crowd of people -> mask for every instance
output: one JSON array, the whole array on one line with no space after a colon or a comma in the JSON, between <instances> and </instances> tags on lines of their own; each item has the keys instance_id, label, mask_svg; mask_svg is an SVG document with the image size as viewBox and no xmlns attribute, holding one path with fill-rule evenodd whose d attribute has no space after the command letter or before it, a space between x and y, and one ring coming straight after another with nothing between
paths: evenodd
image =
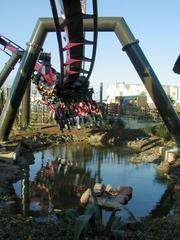
<instances>
[{"instance_id":1,"label":"crowd of people","mask_svg":"<svg viewBox=\"0 0 180 240\"><path fill-rule=\"evenodd\" d=\"M66 103L62 100L63 98L62 93L60 93L59 75L56 70L49 66L43 65L36 70L32 76L32 82L36 85L37 89L42 97L43 104L47 105L52 113L54 114L56 122L57 122L61 131L63 132L65 128L71 130L72 127L77 127L78 130L87 123L89 123L97 127L101 125L102 119L102 114L100 109L95 101L91 100L82 101ZM84 89L85 84L82 84L80 80L83 82L84 77L80 77L79 80L72 84L72 88L76 87L80 89ZM86 87L88 90L88 82Z\"/></svg>"},{"instance_id":2,"label":"crowd of people","mask_svg":"<svg viewBox=\"0 0 180 240\"><path fill-rule=\"evenodd\" d=\"M65 128L71 130L71 128L75 127L79 129L86 124L89 123L97 127L101 126L102 120L102 114L100 109L95 101L91 100L87 100L87 101L74 102L68 103L60 102L59 106L55 109L55 119L58 124L61 131L63 132Z\"/></svg>"},{"instance_id":3,"label":"crowd of people","mask_svg":"<svg viewBox=\"0 0 180 240\"><path fill-rule=\"evenodd\" d=\"M49 104L53 105L57 102L59 101L59 97L57 93L59 84L58 75L58 73L52 68L47 68L45 72L45 69L43 75L40 71L38 72L34 72L32 76L32 81L36 86L37 89L42 97L43 101L48 99Z\"/></svg>"}]
</instances>

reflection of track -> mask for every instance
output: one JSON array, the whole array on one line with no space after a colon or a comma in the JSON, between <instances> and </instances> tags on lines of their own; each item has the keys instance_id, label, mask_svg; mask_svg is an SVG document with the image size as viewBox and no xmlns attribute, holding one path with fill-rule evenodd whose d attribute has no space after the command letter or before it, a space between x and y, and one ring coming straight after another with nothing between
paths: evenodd
<instances>
[{"instance_id":1,"label":"reflection of track","mask_svg":"<svg viewBox=\"0 0 180 240\"><path fill-rule=\"evenodd\" d=\"M93 0L93 14L85 14L85 10L84 7L85 1L77 0L65 0L59 1L61 6L61 12L64 19L63 23L60 26L59 22L55 0L50 0L53 16L55 24L57 37L59 46L61 65L61 83L60 83L64 93L68 94L72 94L73 92L86 91L89 85L89 80L93 67L95 59L96 50L97 42L97 4L96 0ZM85 40L85 34L83 30L83 20L88 18L93 19L94 27L93 36L93 40ZM91 45L92 54L91 57L86 57L84 53L85 53L85 46ZM63 47L62 41L62 37L61 32L62 28L66 34L65 38L66 42Z\"/></svg>"}]
</instances>

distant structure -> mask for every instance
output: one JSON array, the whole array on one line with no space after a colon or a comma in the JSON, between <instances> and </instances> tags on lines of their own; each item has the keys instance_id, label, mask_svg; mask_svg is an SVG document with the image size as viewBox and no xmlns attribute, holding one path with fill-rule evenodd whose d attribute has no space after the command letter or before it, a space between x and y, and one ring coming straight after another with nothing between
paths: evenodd
<instances>
[{"instance_id":1,"label":"distant structure","mask_svg":"<svg viewBox=\"0 0 180 240\"><path fill-rule=\"evenodd\" d=\"M120 97L131 96L143 96L147 98L147 103L150 107L154 107L153 101L152 100L146 89L143 84L130 84L123 82L116 82L115 84L108 87L107 90L108 99L109 103L119 103L120 99ZM179 86L173 85L162 85L163 88L167 95L171 97L175 102L178 106L180 103L180 90Z\"/></svg>"}]
</instances>

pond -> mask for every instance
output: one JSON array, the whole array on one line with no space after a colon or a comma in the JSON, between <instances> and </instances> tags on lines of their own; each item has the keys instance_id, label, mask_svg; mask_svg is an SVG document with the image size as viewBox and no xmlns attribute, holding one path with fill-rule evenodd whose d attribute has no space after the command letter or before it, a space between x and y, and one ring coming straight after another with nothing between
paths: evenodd
<instances>
[{"instance_id":1,"label":"pond","mask_svg":"<svg viewBox=\"0 0 180 240\"><path fill-rule=\"evenodd\" d=\"M102 148L80 144L70 145L63 145L34 153L35 160L34 164L26 167L24 171L24 179L13 184L16 194L20 200L16 210L21 208L25 215L29 214L37 216L41 214L48 214L54 210L58 211L73 207L77 207L79 203L79 196L86 188L96 182L100 182L106 185L111 184L114 188L120 186L131 186L133 189L132 197L127 206L136 216L141 217L148 215L156 206L165 192L167 187L167 183L161 181L156 174L156 165L152 163L131 164L130 159L134 155L127 150L118 147Z\"/></svg>"}]
</instances>

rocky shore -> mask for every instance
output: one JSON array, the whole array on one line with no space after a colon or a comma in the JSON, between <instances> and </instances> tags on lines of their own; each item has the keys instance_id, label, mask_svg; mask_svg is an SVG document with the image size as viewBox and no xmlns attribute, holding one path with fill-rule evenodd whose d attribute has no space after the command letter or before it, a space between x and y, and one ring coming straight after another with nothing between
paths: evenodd
<instances>
[{"instance_id":1,"label":"rocky shore","mask_svg":"<svg viewBox=\"0 0 180 240\"><path fill-rule=\"evenodd\" d=\"M173 187L173 196L174 200L173 213L167 221L175 221L179 222L180 216L180 156L177 157L174 162L169 163L163 159L160 153L160 147L164 146L171 147L175 146L173 142L164 142L158 138L153 136L147 136L142 130L118 129L105 130L103 129L94 129L90 128L74 129L70 131L67 130L62 134L56 126L43 126L39 127L35 127L27 131L14 131L10 136L9 141L0 144L0 154L8 154L12 152L16 152L16 159L10 158L0 158L0 199L1 201L7 198L8 184L10 182L15 182L21 178L21 168L24 163L21 157L24 153L28 154L32 154L32 152L48 147L65 143L77 143L81 142L96 145L106 146L107 145L123 145L127 148L136 155L131 160L134 164L138 164L142 162L152 162L157 164L157 171L162 174L162 176L168 179Z\"/></svg>"},{"instance_id":2,"label":"rocky shore","mask_svg":"<svg viewBox=\"0 0 180 240\"><path fill-rule=\"evenodd\" d=\"M0 194L2 194L7 187L9 182L15 182L21 178L21 167L24 163L24 159L23 155L29 153L49 147L66 143L79 143L81 142L89 144L98 146L117 145L121 145L128 146L128 143L133 141L138 142L138 138L143 138L148 137L140 130L118 129L114 129L108 130L91 128L73 129L71 131L65 130L64 133L61 133L58 127L53 125L51 126L43 126L35 127L26 131L20 130L12 131L12 132L8 141L0 143L0 173L1 171L0 180ZM129 147L129 151L131 151L131 147Z\"/></svg>"}]
</instances>

